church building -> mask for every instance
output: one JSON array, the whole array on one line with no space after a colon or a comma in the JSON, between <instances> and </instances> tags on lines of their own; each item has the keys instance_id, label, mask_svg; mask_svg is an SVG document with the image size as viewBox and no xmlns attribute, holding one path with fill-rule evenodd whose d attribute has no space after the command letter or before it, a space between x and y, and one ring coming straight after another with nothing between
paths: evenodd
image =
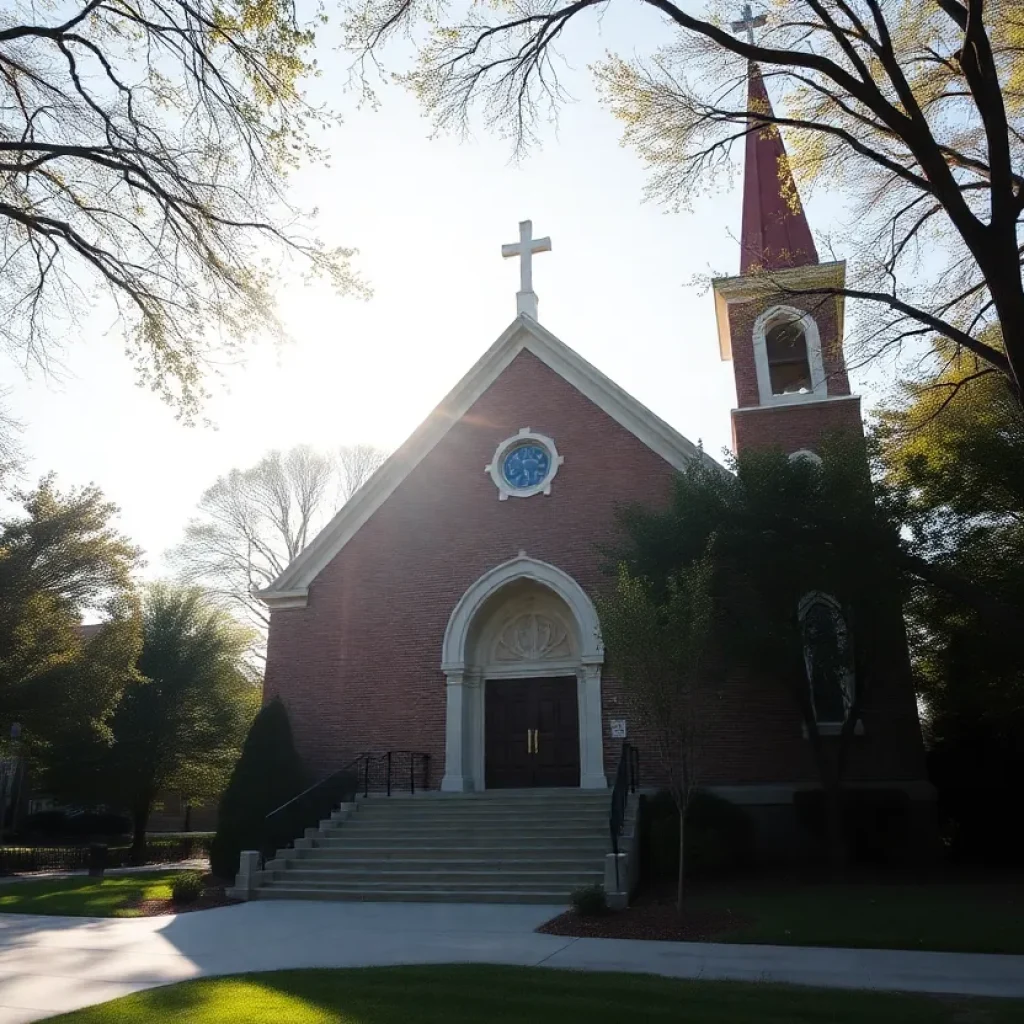
<instances>
[{"instance_id":1,"label":"church building","mask_svg":"<svg viewBox=\"0 0 1024 1024\"><path fill-rule=\"evenodd\" d=\"M541 325L532 280L532 257L552 247L523 221L519 241L502 249L522 266L517 315L446 397L262 596L271 611L264 699L280 698L288 710L298 750L315 779L365 751L417 751L430 756L429 788L449 793L478 793L498 789L607 790L618 766L623 736L639 744L642 776L653 783L658 770L605 655L594 598L610 585L600 548L616 539L616 509L625 504L665 505L677 475L694 458L710 458ZM837 428L862 433L860 399L852 394L843 358L843 299L791 294L815 287L843 286L845 263L820 261L777 129L757 128L746 137L739 275L714 281L719 350L734 367L737 401L731 413L735 451L768 444L811 458L822 435ZM711 756L709 788L748 808L792 805L794 791L818 786L813 756L795 700L754 678L724 693L707 743ZM927 799L923 747L913 690L907 672L898 672L872 689L851 754L850 781L902 789L917 801ZM760 69L750 66L750 110L771 109ZM819 708L822 735L837 734L843 715L832 706Z\"/></svg>"}]
</instances>

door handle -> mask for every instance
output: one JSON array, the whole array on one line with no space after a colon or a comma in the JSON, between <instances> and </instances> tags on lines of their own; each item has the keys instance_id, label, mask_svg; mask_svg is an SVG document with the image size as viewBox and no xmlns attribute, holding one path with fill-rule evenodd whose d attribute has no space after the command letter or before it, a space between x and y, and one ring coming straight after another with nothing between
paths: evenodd
<instances>
[{"instance_id":1,"label":"door handle","mask_svg":"<svg viewBox=\"0 0 1024 1024\"><path fill-rule=\"evenodd\" d=\"M527 734L527 754L536 754L537 750L538 730L534 729L528 729Z\"/></svg>"},{"instance_id":2,"label":"door handle","mask_svg":"<svg viewBox=\"0 0 1024 1024\"><path fill-rule=\"evenodd\" d=\"M532 753L536 755L539 751L539 730L537 729L532 730L533 734L533 749Z\"/></svg>"}]
</instances>

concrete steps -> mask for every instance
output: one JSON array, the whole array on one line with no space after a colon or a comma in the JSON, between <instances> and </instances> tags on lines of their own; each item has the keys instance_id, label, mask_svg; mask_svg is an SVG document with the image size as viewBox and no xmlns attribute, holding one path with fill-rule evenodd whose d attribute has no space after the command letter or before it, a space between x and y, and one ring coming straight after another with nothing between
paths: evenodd
<instances>
[{"instance_id":1,"label":"concrete steps","mask_svg":"<svg viewBox=\"0 0 1024 1024\"><path fill-rule=\"evenodd\" d=\"M507 868L491 868L479 864L469 869L448 870L435 868L423 869L392 870L387 872L370 872L365 869L339 869L313 870L290 866L273 872L275 881L292 881L319 886L335 883L361 885L370 877L368 884L375 886L408 888L410 884L433 887L494 888L501 882L508 888L523 888L568 886L567 890L599 880L600 871L572 868L527 870L519 866L512 872Z\"/></svg>"},{"instance_id":2,"label":"concrete steps","mask_svg":"<svg viewBox=\"0 0 1024 1024\"><path fill-rule=\"evenodd\" d=\"M392 852L390 856L366 859L361 857L337 857L325 858L314 855L323 851L294 851L294 855L286 858L289 871L358 870L364 871L373 870L385 874L396 872L425 871L433 869L453 871L482 869L512 872L523 865L524 858L515 856L512 851L486 858L467 858L464 852L448 851L446 857L424 858L421 849L408 854ZM582 855L533 857L527 858L531 871L561 870L580 862L581 858L599 859L604 851L601 847L585 850Z\"/></svg>"},{"instance_id":3,"label":"concrete steps","mask_svg":"<svg viewBox=\"0 0 1024 1024\"><path fill-rule=\"evenodd\" d=\"M425 891L419 888L390 891L372 890L360 891L340 886L329 889L314 889L296 886L281 886L273 884L257 889L257 898L264 899L389 902L489 903L519 903L565 905L568 897L561 891L535 891L525 894L521 892L500 890L467 892L461 889Z\"/></svg>"},{"instance_id":4,"label":"concrete steps","mask_svg":"<svg viewBox=\"0 0 1024 1024\"><path fill-rule=\"evenodd\" d=\"M608 851L609 791L553 790L507 791L460 795L426 793L412 798L372 797L358 803L354 812L339 812L306 835L296 849L282 850L268 865L255 895L262 899L303 899L526 903L565 904L574 888L603 882L605 855Z\"/></svg>"}]
</instances>

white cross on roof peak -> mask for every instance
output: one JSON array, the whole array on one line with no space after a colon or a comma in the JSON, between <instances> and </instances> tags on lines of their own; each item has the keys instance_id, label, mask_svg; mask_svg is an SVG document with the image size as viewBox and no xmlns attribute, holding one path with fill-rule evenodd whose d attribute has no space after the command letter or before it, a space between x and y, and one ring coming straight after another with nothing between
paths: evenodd
<instances>
[{"instance_id":1,"label":"white cross on roof peak","mask_svg":"<svg viewBox=\"0 0 1024 1024\"><path fill-rule=\"evenodd\" d=\"M755 17L749 2L745 4L742 13L742 18L733 22L731 26L732 30L735 34L741 34L745 32L751 45L755 45L755 38L753 29L763 27L767 21L767 16L763 13Z\"/></svg>"},{"instance_id":2,"label":"white cross on roof peak","mask_svg":"<svg viewBox=\"0 0 1024 1024\"><path fill-rule=\"evenodd\" d=\"M521 283L517 298L517 314L525 313L533 319L538 321L538 299L533 290L532 279L532 257L534 253L552 251L551 237L536 239L532 238L532 220L525 220L519 223L520 238L518 243L502 244L502 256L506 258L519 256L520 260Z\"/></svg>"}]
</instances>

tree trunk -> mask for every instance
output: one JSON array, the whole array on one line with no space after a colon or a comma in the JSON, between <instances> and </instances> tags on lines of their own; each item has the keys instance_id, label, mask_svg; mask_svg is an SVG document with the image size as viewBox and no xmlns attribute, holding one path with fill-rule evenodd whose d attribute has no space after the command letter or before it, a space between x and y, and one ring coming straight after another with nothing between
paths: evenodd
<instances>
[{"instance_id":1,"label":"tree trunk","mask_svg":"<svg viewBox=\"0 0 1024 1024\"><path fill-rule=\"evenodd\" d=\"M676 904L677 914L682 915L684 896L685 861L685 809L679 808L679 850Z\"/></svg>"},{"instance_id":2,"label":"tree trunk","mask_svg":"<svg viewBox=\"0 0 1024 1024\"><path fill-rule=\"evenodd\" d=\"M843 823L842 790L837 780L828 782L825 789L826 832L830 867L835 875L840 876L845 873L847 862L847 854Z\"/></svg>"},{"instance_id":3,"label":"tree trunk","mask_svg":"<svg viewBox=\"0 0 1024 1024\"><path fill-rule=\"evenodd\" d=\"M975 254L986 280L1001 328L1004 347L1011 371L1010 378L1019 402L1024 400L1024 332L1021 327L1024 322L1024 286L1022 286L1016 210L1003 210L998 218L993 209L993 222L986 233L985 250L982 256Z\"/></svg>"},{"instance_id":4,"label":"tree trunk","mask_svg":"<svg viewBox=\"0 0 1024 1024\"><path fill-rule=\"evenodd\" d=\"M144 861L146 831L151 809L151 798L140 798L134 806L132 815L133 821L133 838L131 852L131 859L134 864L140 864Z\"/></svg>"},{"instance_id":5,"label":"tree trunk","mask_svg":"<svg viewBox=\"0 0 1024 1024\"><path fill-rule=\"evenodd\" d=\"M192 807L191 802L185 802L185 810L183 824L183 831L187 832L191 831L191 817Z\"/></svg>"}]
</instances>

